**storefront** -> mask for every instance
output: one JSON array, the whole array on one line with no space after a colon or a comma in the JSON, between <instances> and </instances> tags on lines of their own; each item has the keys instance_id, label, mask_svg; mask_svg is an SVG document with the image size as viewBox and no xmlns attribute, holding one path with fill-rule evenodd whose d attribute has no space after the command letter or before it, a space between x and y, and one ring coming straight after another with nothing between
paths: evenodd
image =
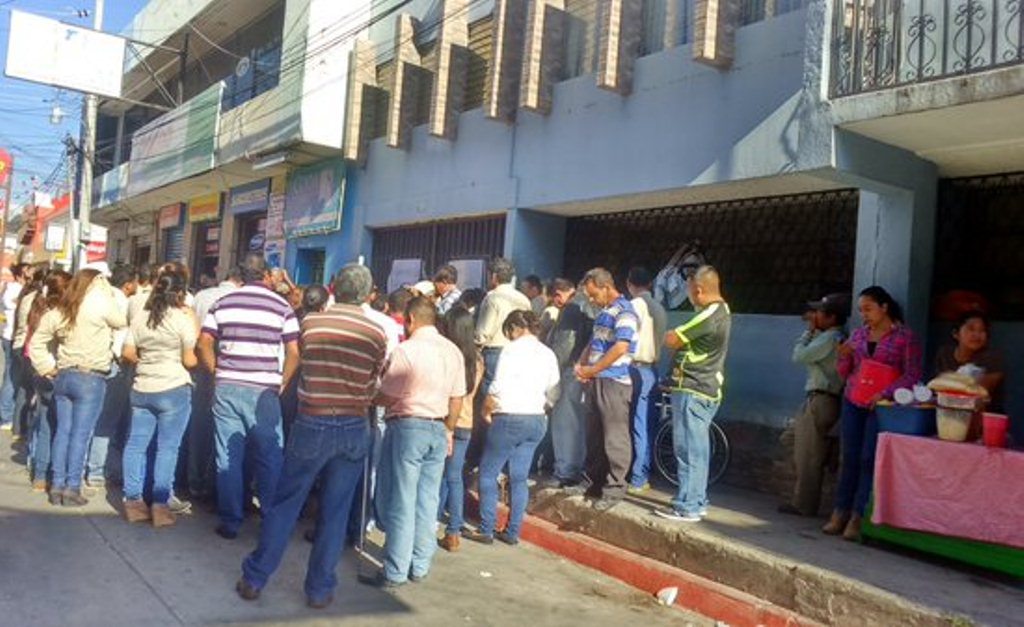
<instances>
[{"instance_id":1,"label":"storefront","mask_svg":"<svg viewBox=\"0 0 1024 627\"><path fill-rule=\"evenodd\" d=\"M292 271L294 280L300 285L323 284L337 267L341 265L341 259L329 264L330 235L340 230L345 191L345 166L341 160L328 160L295 170L289 175L282 222L281 241L268 237L268 249L285 246L284 236L294 252Z\"/></svg>"},{"instance_id":2,"label":"storefront","mask_svg":"<svg viewBox=\"0 0 1024 627\"><path fill-rule=\"evenodd\" d=\"M156 220L154 215L151 213L133 217L127 229L127 234L129 249L129 262L136 267L142 269L153 261L152 255Z\"/></svg>"},{"instance_id":3,"label":"storefront","mask_svg":"<svg viewBox=\"0 0 1024 627\"><path fill-rule=\"evenodd\" d=\"M218 266L222 228L220 220L222 194L212 193L192 199L188 205L188 223L193 230L191 263L194 284L198 285L203 276L217 280L221 279L221 272Z\"/></svg>"},{"instance_id":4,"label":"storefront","mask_svg":"<svg viewBox=\"0 0 1024 627\"><path fill-rule=\"evenodd\" d=\"M227 211L233 216L235 237L233 248L235 262L240 261L249 253L263 253L266 239L267 219L270 191L270 179L265 179L233 188L228 192Z\"/></svg>"},{"instance_id":5,"label":"storefront","mask_svg":"<svg viewBox=\"0 0 1024 627\"><path fill-rule=\"evenodd\" d=\"M184 233L182 203L176 203L161 208L158 213L158 227L160 234L160 261L164 263L174 261L180 262L184 260Z\"/></svg>"}]
</instances>

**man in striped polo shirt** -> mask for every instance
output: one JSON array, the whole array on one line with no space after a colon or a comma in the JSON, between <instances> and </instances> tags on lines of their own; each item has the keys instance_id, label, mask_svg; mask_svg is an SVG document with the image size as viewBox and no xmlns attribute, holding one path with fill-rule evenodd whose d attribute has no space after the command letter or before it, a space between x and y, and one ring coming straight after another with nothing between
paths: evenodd
<instances>
[{"instance_id":1,"label":"man in striped polo shirt","mask_svg":"<svg viewBox=\"0 0 1024 627\"><path fill-rule=\"evenodd\" d=\"M256 598L280 563L294 527L313 483L319 477L321 481L318 529L309 559L305 587L308 606L321 609L331 603L336 585L335 569L345 543L347 523L372 441L368 413L385 361L387 338L383 329L366 315L360 306L372 289L372 277L366 267L352 263L341 269L334 280L335 305L323 312L307 314L301 325L301 371L299 387L299 414L292 428L283 470L271 508L262 523L259 545L242 563L243 574L237 585L238 594L249 601Z\"/></svg>"},{"instance_id":2,"label":"man in striped polo shirt","mask_svg":"<svg viewBox=\"0 0 1024 627\"><path fill-rule=\"evenodd\" d=\"M299 358L298 342L299 332L298 322L289 303L270 289L271 277L262 255L249 254L241 265L244 286L220 299L210 309L203 323L198 346L199 357L204 367L216 375L213 409L216 451L218 513L221 521L216 533L227 539L235 539L243 520L243 460L247 450L252 452L258 492L264 515L269 512L283 461L282 415L279 396L296 372Z\"/></svg>"},{"instance_id":3,"label":"man in striped polo shirt","mask_svg":"<svg viewBox=\"0 0 1024 627\"><path fill-rule=\"evenodd\" d=\"M606 511L622 500L626 491L626 477L631 463L632 447L630 427L632 384L629 368L637 351L639 323L635 310L629 300L617 290L612 274L604 268L595 268L587 272L582 282L590 303L603 309L595 319L591 341L575 369L578 379L584 383L584 403L587 409L586 471L591 483L573 487L569 492L582 492L595 499L594 510Z\"/></svg>"}]
</instances>

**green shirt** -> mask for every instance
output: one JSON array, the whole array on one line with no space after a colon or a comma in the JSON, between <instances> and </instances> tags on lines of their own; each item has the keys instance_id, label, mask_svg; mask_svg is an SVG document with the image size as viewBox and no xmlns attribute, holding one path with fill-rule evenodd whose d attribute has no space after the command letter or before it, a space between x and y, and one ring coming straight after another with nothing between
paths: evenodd
<instances>
[{"instance_id":1,"label":"green shirt","mask_svg":"<svg viewBox=\"0 0 1024 627\"><path fill-rule=\"evenodd\" d=\"M672 377L674 389L715 401L721 401L724 381L724 368L727 355L731 326L731 313L727 304L723 300L711 304L701 310L689 321L674 329L674 333L684 342L684 346L675 355Z\"/></svg>"},{"instance_id":2,"label":"green shirt","mask_svg":"<svg viewBox=\"0 0 1024 627\"><path fill-rule=\"evenodd\" d=\"M843 340L843 334L840 328L837 327L823 331L805 331L796 342L793 351L792 360L796 363L804 365L807 369L807 378L805 388L806 392L817 391L826 392L838 395L843 391L844 383L836 370L837 352L838 346Z\"/></svg>"}]
</instances>

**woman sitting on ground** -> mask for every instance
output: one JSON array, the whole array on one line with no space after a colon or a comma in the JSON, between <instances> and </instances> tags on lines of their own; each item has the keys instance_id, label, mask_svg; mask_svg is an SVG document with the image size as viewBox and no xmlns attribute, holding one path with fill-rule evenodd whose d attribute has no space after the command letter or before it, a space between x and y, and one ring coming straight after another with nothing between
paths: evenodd
<instances>
[{"instance_id":1,"label":"woman sitting on ground","mask_svg":"<svg viewBox=\"0 0 1024 627\"><path fill-rule=\"evenodd\" d=\"M525 513L529 495L527 481L535 450L545 435L547 428L546 411L557 397L560 375L556 355L537 338L539 319L532 311L516 310L509 314L501 328L511 343L503 349L485 404L483 418L490 423L480 465L480 526L478 532L466 532L466 538L490 545L494 537L510 545L518 544L520 527ZM508 463L510 501L510 516L506 530L495 534L499 471Z\"/></svg>"}]
</instances>

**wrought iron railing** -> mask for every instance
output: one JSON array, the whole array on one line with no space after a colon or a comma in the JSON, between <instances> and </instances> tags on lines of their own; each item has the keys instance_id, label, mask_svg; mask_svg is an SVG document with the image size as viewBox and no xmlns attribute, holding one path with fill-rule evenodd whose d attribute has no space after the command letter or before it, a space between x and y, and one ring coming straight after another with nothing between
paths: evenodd
<instances>
[{"instance_id":1,"label":"wrought iron railing","mask_svg":"<svg viewBox=\"0 0 1024 627\"><path fill-rule=\"evenodd\" d=\"M831 91L833 96L843 96L982 71L1008 65L1024 63L1024 0L835 0L833 17Z\"/></svg>"}]
</instances>

